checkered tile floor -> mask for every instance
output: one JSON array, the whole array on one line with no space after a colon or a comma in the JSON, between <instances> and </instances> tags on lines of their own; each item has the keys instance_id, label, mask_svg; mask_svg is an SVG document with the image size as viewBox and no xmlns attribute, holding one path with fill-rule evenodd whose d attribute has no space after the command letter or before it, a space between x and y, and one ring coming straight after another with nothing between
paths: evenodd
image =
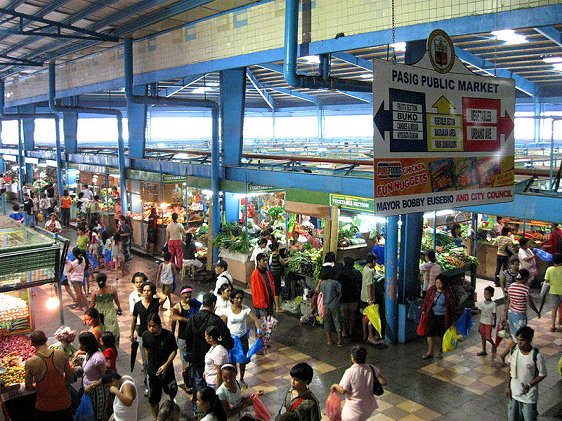
<instances>
[{"instance_id":1,"label":"checkered tile floor","mask_svg":"<svg viewBox=\"0 0 562 421\"><path fill-rule=\"evenodd\" d=\"M500 362L499 353L504 350L506 345L502 341L499 345L497 356L492 355L488 343L488 356L482 357L475 355L482 350L480 344L464 347L461 341L457 350L443 355L443 359L434 359L432 363L421 368L419 372L455 385L479 395L482 395L491 389L505 382L507 367L500 368ZM560 332L553 333L549 332L550 323L549 314L545 314L544 318L531 320L529 324L535 331L533 343L546 357L552 356L560 352L560 347L562 343ZM476 325L472 331L471 335L478 335ZM508 356L505 361L510 361Z\"/></svg>"}]
</instances>

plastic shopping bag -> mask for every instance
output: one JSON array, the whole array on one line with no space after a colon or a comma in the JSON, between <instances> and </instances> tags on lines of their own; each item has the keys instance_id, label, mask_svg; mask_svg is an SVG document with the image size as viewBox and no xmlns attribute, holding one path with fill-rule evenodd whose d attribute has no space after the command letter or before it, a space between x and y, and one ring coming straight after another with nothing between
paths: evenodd
<instances>
[{"instance_id":1,"label":"plastic shopping bag","mask_svg":"<svg viewBox=\"0 0 562 421\"><path fill-rule=\"evenodd\" d=\"M471 313L469 308L465 308L463 313L456 323L456 328L459 334L466 336L470 336L470 331L474 324L472 318Z\"/></svg>"},{"instance_id":2,"label":"plastic shopping bag","mask_svg":"<svg viewBox=\"0 0 562 421\"><path fill-rule=\"evenodd\" d=\"M551 262L552 260L552 254L549 253L542 249L538 248L533 248L533 252L541 259L545 261Z\"/></svg>"},{"instance_id":3,"label":"plastic shopping bag","mask_svg":"<svg viewBox=\"0 0 562 421\"><path fill-rule=\"evenodd\" d=\"M79 406L76 412L75 417L76 420L85 421L96 421L93 405L91 398L88 393L83 393L81 401Z\"/></svg>"},{"instance_id":4,"label":"plastic shopping bag","mask_svg":"<svg viewBox=\"0 0 562 421\"><path fill-rule=\"evenodd\" d=\"M341 421L341 412L342 414L341 400L336 392L332 391L329 396L326 402L326 408L328 417L330 421Z\"/></svg>"},{"instance_id":5,"label":"plastic shopping bag","mask_svg":"<svg viewBox=\"0 0 562 421\"><path fill-rule=\"evenodd\" d=\"M263 347L263 342L261 338L257 338L246 354L246 358L250 361L251 357L261 350Z\"/></svg>"},{"instance_id":6,"label":"plastic shopping bag","mask_svg":"<svg viewBox=\"0 0 562 421\"><path fill-rule=\"evenodd\" d=\"M234 363L240 363L245 364L249 362L249 360L246 356L241 342L239 337L232 335L233 340L234 344L233 348L229 350L229 362Z\"/></svg>"},{"instance_id":7,"label":"plastic shopping bag","mask_svg":"<svg viewBox=\"0 0 562 421\"><path fill-rule=\"evenodd\" d=\"M256 418L263 421L270 421L271 419L271 415L269 412L267 408L259 398L258 396L254 395L253 394L251 398Z\"/></svg>"},{"instance_id":8,"label":"plastic shopping bag","mask_svg":"<svg viewBox=\"0 0 562 421\"><path fill-rule=\"evenodd\" d=\"M379 310L379 305L377 304L371 304L365 308L364 313L368 318L370 322L377 331L382 338L382 325Z\"/></svg>"},{"instance_id":9,"label":"plastic shopping bag","mask_svg":"<svg viewBox=\"0 0 562 421\"><path fill-rule=\"evenodd\" d=\"M455 326L452 326L448 328L443 337L442 344L442 351L444 352L448 352L453 350L457 348L457 340L458 334Z\"/></svg>"}]
</instances>

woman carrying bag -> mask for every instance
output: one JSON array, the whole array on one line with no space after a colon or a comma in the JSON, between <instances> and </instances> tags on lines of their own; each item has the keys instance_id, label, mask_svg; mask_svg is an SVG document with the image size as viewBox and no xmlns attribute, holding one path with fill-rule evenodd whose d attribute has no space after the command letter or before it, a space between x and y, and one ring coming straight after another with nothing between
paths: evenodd
<instances>
[{"instance_id":1,"label":"woman carrying bag","mask_svg":"<svg viewBox=\"0 0 562 421\"><path fill-rule=\"evenodd\" d=\"M428 359L432 358L434 353L435 337L443 338L445 331L454 324L455 316L456 300L446 278L441 274L436 277L435 284L428 289L422 307L422 315L417 330L418 335L423 336L427 336L427 351L422 357L422 359ZM437 358L441 358L441 348L439 345L437 354Z\"/></svg>"},{"instance_id":2,"label":"woman carrying bag","mask_svg":"<svg viewBox=\"0 0 562 421\"><path fill-rule=\"evenodd\" d=\"M386 378L382 374L378 368L366 363L367 351L365 347L360 345L353 347L351 354L352 366L345 371L339 384L334 384L330 387L330 391L344 395L346 399L341 416L341 421L363 421L368 419L378 407L376 395L379 395L383 385L387 384Z\"/></svg>"}]
</instances>

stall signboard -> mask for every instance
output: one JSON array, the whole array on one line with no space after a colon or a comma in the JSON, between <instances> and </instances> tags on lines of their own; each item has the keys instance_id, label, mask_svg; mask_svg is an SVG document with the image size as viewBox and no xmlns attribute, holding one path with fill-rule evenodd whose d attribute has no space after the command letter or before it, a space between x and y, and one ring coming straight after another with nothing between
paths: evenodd
<instances>
[{"instance_id":1,"label":"stall signboard","mask_svg":"<svg viewBox=\"0 0 562 421\"><path fill-rule=\"evenodd\" d=\"M360 197L343 195L337 194L330 194L330 202L331 206L339 206L341 210L346 210L358 212L374 213L374 199Z\"/></svg>"},{"instance_id":2,"label":"stall signboard","mask_svg":"<svg viewBox=\"0 0 562 421\"><path fill-rule=\"evenodd\" d=\"M180 176L176 175L162 174L162 183L165 184L186 183L187 181L187 177L186 175Z\"/></svg>"},{"instance_id":3,"label":"stall signboard","mask_svg":"<svg viewBox=\"0 0 562 421\"><path fill-rule=\"evenodd\" d=\"M272 186L260 185L252 184L248 184L247 187L248 192L255 193L268 193L275 192L284 191L284 189Z\"/></svg>"},{"instance_id":4,"label":"stall signboard","mask_svg":"<svg viewBox=\"0 0 562 421\"><path fill-rule=\"evenodd\" d=\"M432 32L427 42L427 51L421 60L414 65L405 65L375 60L373 85L374 125L374 195L376 215L384 216L420 212L464 206L512 201L514 197L514 150L513 119L515 108L515 88L513 79L480 76L473 73L459 60L455 60L454 46L445 32L437 30Z\"/></svg>"}]
</instances>

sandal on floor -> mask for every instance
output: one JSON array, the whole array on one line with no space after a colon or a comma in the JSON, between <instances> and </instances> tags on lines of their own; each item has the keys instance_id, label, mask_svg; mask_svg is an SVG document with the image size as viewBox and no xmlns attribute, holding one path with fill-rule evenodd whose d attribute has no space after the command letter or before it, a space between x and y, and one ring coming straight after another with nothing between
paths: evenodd
<instances>
[{"instance_id":1,"label":"sandal on floor","mask_svg":"<svg viewBox=\"0 0 562 421\"><path fill-rule=\"evenodd\" d=\"M475 355L480 356L487 356L487 353L485 352L479 352Z\"/></svg>"},{"instance_id":2,"label":"sandal on floor","mask_svg":"<svg viewBox=\"0 0 562 421\"><path fill-rule=\"evenodd\" d=\"M431 354L425 354L421 357L423 361L424 360L427 360L433 358L433 355Z\"/></svg>"},{"instance_id":3,"label":"sandal on floor","mask_svg":"<svg viewBox=\"0 0 562 421\"><path fill-rule=\"evenodd\" d=\"M551 332L556 332L556 328L554 327L552 327L548 330Z\"/></svg>"}]
</instances>

